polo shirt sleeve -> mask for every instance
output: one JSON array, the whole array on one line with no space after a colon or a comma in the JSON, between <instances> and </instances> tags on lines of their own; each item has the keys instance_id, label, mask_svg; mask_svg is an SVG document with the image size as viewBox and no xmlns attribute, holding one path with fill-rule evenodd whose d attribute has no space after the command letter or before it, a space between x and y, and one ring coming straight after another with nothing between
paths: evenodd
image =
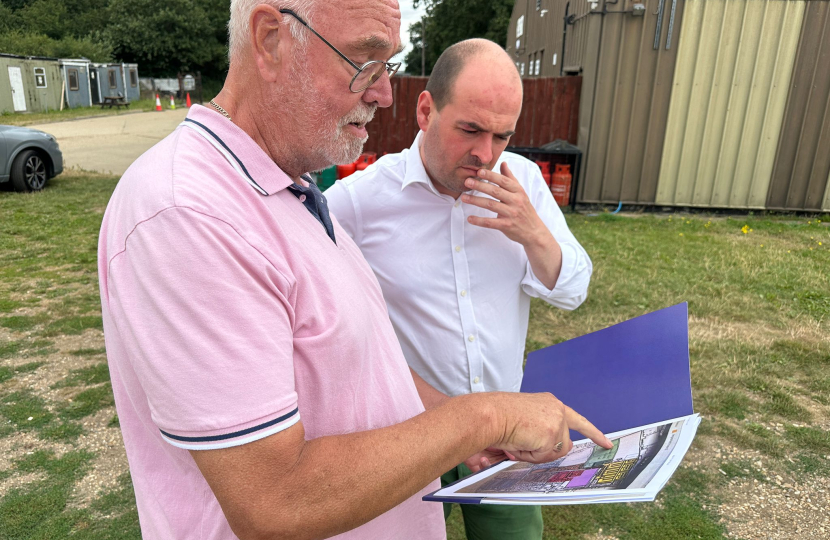
<instances>
[{"instance_id":1,"label":"polo shirt sleeve","mask_svg":"<svg viewBox=\"0 0 830 540\"><path fill-rule=\"evenodd\" d=\"M345 231L356 243L358 242L357 233L359 227L357 203L346 181L342 180L337 180L334 185L327 189L324 193L330 212Z\"/></svg>"},{"instance_id":2,"label":"polo shirt sleeve","mask_svg":"<svg viewBox=\"0 0 830 540\"><path fill-rule=\"evenodd\" d=\"M293 364L293 282L227 222L186 208L169 208L138 224L127 238L124 249L109 261L107 299L116 330L123 339L127 360L117 368L132 371L123 377L137 381L146 396L152 419L164 439L174 446L192 450L224 448L244 444L284 430L299 421Z\"/></svg>"},{"instance_id":3,"label":"polo shirt sleeve","mask_svg":"<svg viewBox=\"0 0 830 540\"><path fill-rule=\"evenodd\" d=\"M524 168L525 185L530 199L538 214L559 244L562 252L562 267L557 282L552 290L547 288L534 273L529 262L522 284L523 291L530 296L540 298L550 304L563 309L572 310L578 307L587 297L592 270L592 263L588 254L570 231L564 216L543 179L539 167L529 161Z\"/></svg>"}]
</instances>

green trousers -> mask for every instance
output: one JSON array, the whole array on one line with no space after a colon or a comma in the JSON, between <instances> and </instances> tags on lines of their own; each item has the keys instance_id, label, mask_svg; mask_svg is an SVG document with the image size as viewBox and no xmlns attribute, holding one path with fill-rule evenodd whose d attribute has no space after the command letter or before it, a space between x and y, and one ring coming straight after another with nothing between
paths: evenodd
<instances>
[{"instance_id":1,"label":"green trousers","mask_svg":"<svg viewBox=\"0 0 830 540\"><path fill-rule=\"evenodd\" d=\"M466 536L468 540L538 540L542 539L543 521L540 506L475 505L461 504L461 508L465 524ZM461 464L443 475L441 479L442 487L472 474L465 465ZM445 520L450 516L452 505L444 503L444 510Z\"/></svg>"}]
</instances>

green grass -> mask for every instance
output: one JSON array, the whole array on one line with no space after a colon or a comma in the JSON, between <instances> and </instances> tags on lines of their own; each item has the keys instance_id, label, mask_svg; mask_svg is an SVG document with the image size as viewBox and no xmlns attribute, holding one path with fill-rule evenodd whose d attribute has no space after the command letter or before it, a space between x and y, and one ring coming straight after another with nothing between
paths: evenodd
<instances>
[{"instance_id":1,"label":"green grass","mask_svg":"<svg viewBox=\"0 0 830 540\"><path fill-rule=\"evenodd\" d=\"M69 353L75 356L79 356L83 357L104 355L106 351L105 348L88 348L84 349L80 349L72 351Z\"/></svg>"},{"instance_id":2,"label":"green grass","mask_svg":"<svg viewBox=\"0 0 830 540\"><path fill-rule=\"evenodd\" d=\"M738 460L740 461L726 462L722 463L719 469L724 472L727 478L733 478L752 479L760 481L766 481L767 477L760 471L756 469L752 463L746 460Z\"/></svg>"},{"instance_id":3,"label":"green grass","mask_svg":"<svg viewBox=\"0 0 830 540\"><path fill-rule=\"evenodd\" d=\"M52 388L70 387L84 385L93 385L110 381L108 366L105 362L84 368L72 370L68 376L59 382L54 384Z\"/></svg>"},{"instance_id":4,"label":"green grass","mask_svg":"<svg viewBox=\"0 0 830 540\"><path fill-rule=\"evenodd\" d=\"M52 111L44 113L13 113L0 115L0 124L22 126L79 119L96 116L106 116L127 114L138 111L148 111L155 110L155 99L143 99L131 103L129 109L102 109L98 106L89 107L67 108L62 111ZM162 105L167 110L168 101Z\"/></svg>"},{"instance_id":5,"label":"green grass","mask_svg":"<svg viewBox=\"0 0 830 540\"><path fill-rule=\"evenodd\" d=\"M741 420L745 418L752 406L752 402L746 394L736 391L726 391L704 394L703 399L704 411L712 414L718 414L730 418Z\"/></svg>"},{"instance_id":6,"label":"green grass","mask_svg":"<svg viewBox=\"0 0 830 540\"><path fill-rule=\"evenodd\" d=\"M830 434L809 421L828 417L830 409L830 228L812 218L785 216L712 217L651 215L590 217L568 213L570 227L591 256L595 268L588 300L578 309L568 313L534 299L526 348L539 349L678 302L689 301L691 370L696 408L705 414L692 453L720 444L759 451L770 474L830 476ZM103 211L116 182L115 178L69 172L54 179L47 190L32 194L0 192L0 329L13 337L0 345L0 359L13 361L19 367L0 366L0 438L33 432L47 446L53 441L74 443L82 432L84 418L113 406L103 342L80 346L67 354L99 363L73 371L52 386L63 401L51 402L18 385L25 370L41 370L63 335L100 335L101 324L96 271L97 237ZM89 470L93 455L73 450L61 457L35 451L0 476L37 472L37 479L0 499L0 538L138 539L140 535L131 485L127 473L117 489L96 499L89 508L71 509L68 504L74 483ZM545 508L546 538L581 539L600 530L621 539L723 538L725 530L715 511L727 480L762 481L764 477L750 462L719 459L717 463L725 472L694 470L684 463L654 503ZM450 540L463 538L463 522L457 506L448 523ZM118 418L114 415L107 425L118 429Z\"/></svg>"},{"instance_id":7,"label":"green grass","mask_svg":"<svg viewBox=\"0 0 830 540\"><path fill-rule=\"evenodd\" d=\"M89 329L102 329L102 320L100 315L88 315L86 316L80 316L64 317L53 322L48 325L42 335L46 336L67 335L80 334Z\"/></svg>"},{"instance_id":8,"label":"green grass","mask_svg":"<svg viewBox=\"0 0 830 540\"><path fill-rule=\"evenodd\" d=\"M97 412L102 409L113 406L114 404L111 386L108 382L107 384L87 389L75 395L72 401L62 405L60 411L60 416L68 420L76 420L88 416Z\"/></svg>"},{"instance_id":9,"label":"green grass","mask_svg":"<svg viewBox=\"0 0 830 540\"><path fill-rule=\"evenodd\" d=\"M0 414L19 429L23 431L41 428L51 422L54 416L46 407L45 401L28 391L18 391L7 395L0 399Z\"/></svg>"},{"instance_id":10,"label":"green grass","mask_svg":"<svg viewBox=\"0 0 830 540\"><path fill-rule=\"evenodd\" d=\"M45 364L42 362L33 362L14 367L0 366L0 383L2 383L18 374L30 372L35 370Z\"/></svg>"}]
</instances>

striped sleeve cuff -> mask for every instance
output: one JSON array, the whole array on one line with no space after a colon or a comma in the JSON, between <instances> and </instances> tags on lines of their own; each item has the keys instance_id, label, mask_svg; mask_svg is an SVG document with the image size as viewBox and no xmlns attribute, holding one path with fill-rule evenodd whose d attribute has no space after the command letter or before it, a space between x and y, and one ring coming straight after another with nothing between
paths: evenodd
<instances>
[{"instance_id":1,"label":"striped sleeve cuff","mask_svg":"<svg viewBox=\"0 0 830 540\"><path fill-rule=\"evenodd\" d=\"M185 436L160 429L161 436L166 441L176 447L189 450L210 450L234 447L256 441L279 432L292 426L300 420L299 410L296 408L286 414L246 428L232 432L221 434L194 436Z\"/></svg>"}]
</instances>

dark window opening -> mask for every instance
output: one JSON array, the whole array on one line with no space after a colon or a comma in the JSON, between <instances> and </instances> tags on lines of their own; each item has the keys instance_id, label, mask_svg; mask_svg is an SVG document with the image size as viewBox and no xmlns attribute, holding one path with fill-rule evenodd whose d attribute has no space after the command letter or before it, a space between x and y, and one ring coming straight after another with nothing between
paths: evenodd
<instances>
[{"instance_id":1,"label":"dark window opening","mask_svg":"<svg viewBox=\"0 0 830 540\"><path fill-rule=\"evenodd\" d=\"M117 88L116 71L112 69L108 70L109 86L112 90L113 89Z\"/></svg>"},{"instance_id":2,"label":"dark window opening","mask_svg":"<svg viewBox=\"0 0 830 540\"><path fill-rule=\"evenodd\" d=\"M130 69L130 81L131 87L136 87L137 85L137 71L134 69Z\"/></svg>"}]
</instances>

